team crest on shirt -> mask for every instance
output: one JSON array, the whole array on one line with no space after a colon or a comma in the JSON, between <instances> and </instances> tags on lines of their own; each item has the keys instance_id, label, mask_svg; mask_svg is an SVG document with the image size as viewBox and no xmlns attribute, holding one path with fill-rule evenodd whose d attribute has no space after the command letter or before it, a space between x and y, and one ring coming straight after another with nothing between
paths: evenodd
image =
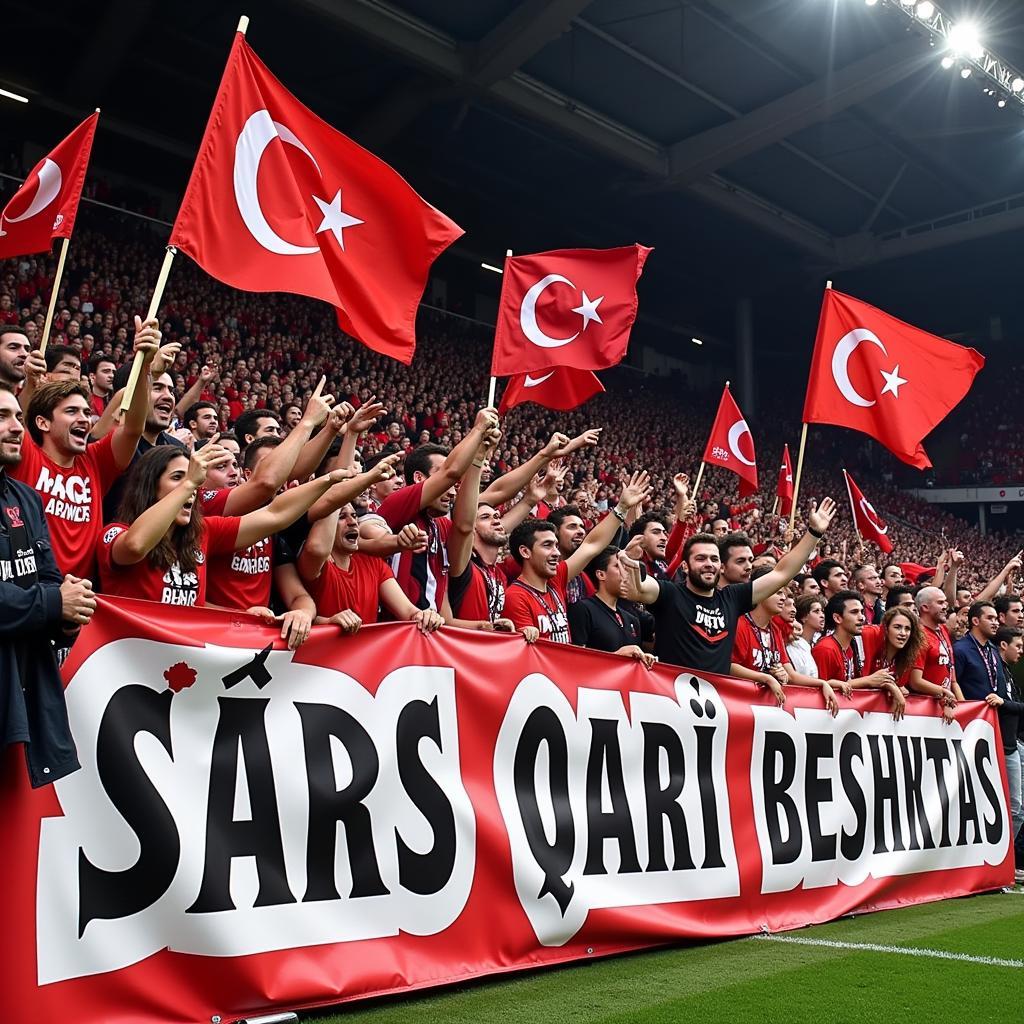
<instances>
[{"instance_id":1,"label":"team crest on shirt","mask_svg":"<svg viewBox=\"0 0 1024 1024\"><path fill-rule=\"evenodd\" d=\"M702 638L711 643L717 643L729 636L724 612L717 608L710 608L698 603L695 606L695 620L692 627Z\"/></svg>"},{"instance_id":2,"label":"team crest on shirt","mask_svg":"<svg viewBox=\"0 0 1024 1024\"><path fill-rule=\"evenodd\" d=\"M24 528L24 524L21 517L20 506L12 505L7 507L7 513L11 528Z\"/></svg>"},{"instance_id":3,"label":"team crest on shirt","mask_svg":"<svg viewBox=\"0 0 1024 1024\"><path fill-rule=\"evenodd\" d=\"M108 529L104 534L102 539L104 544L109 544L123 531L123 527L115 526Z\"/></svg>"}]
</instances>

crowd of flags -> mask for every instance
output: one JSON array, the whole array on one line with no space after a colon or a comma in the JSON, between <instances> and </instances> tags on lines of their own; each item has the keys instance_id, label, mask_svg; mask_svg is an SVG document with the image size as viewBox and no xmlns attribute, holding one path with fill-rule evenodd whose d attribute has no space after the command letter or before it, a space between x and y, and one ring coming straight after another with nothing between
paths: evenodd
<instances>
[{"instance_id":1,"label":"crowd of flags","mask_svg":"<svg viewBox=\"0 0 1024 1024\"><path fill-rule=\"evenodd\" d=\"M433 262L464 230L425 200L390 166L326 123L293 96L254 54L241 30L236 34L193 170L168 242L168 252L182 251L221 282L246 291L283 291L321 299L335 307L340 328L369 347L408 365L415 354L415 316ZM788 444L784 448L776 489L776 512L794 516L808 423L843 426L872 436L900 460L922 469L932 465L921 442L964 397L985 360L978 352L925 332L830 286L825 289L802 416L804 426L795 479ZM637 285L651 248L636 244L603 250L559 250L506 258L491 366L492 377L508 378L500 411L531 401L556 410L573 409L605 389L593 371L613 367L624 359L638 307ZM39 162L0 214L0 259L41 252L71 238L99 116L96 110ZM754 438L726 382L702 461L737 474L741 498L759 490ZM853 518L861 536L890 552L886 525L844 470Z\"/></svg>"}]
</instances>

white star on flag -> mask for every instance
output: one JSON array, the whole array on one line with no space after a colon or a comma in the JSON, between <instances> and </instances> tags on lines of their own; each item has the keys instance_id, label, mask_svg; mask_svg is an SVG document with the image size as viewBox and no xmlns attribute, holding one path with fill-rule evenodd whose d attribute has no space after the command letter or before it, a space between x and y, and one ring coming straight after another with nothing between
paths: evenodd
<instances>
[{"instance_id":1,"label":"white star on flag","mask_svg":"<svg viewBox=\"0 0 1024 1024\"><path fill-rule=\"evenodd\" d=\"M899 376L900 367L897 363L895 367L891 372L880 371L886 382L880 394L892 393L895 398L899 397L898 388L907 383L907 380Z\"/></svg>"},{"instance_id":2,"label":"white star on flag","mask_svg":"<svg viewBox=\"0 0 1024 1024\"><path fill-rule=\"evenodd\" d=\"M582 290L582 304L578 307L576 307L571 311L580 314L583 318L583 322L582 329L585 331L592 320L602 324L603 322L597 311L597 307L603 301L604 297L603 295L591 301L585 290Z\"/></svg>"},{"instance_id":3,"label":"white star on flag","mask_svg":"<svg viewBox=\"0 0 1024 1024\"><path fill-rule=\"evenodd\" d=\"M313 198L324 216L316 232L317 234L329 230L333 233L340 247L344 252L345 248L343 236L343 229L363 224L365 222L342 211L341 205L341 192L339 188L330 204L314 194Z\"/></svg>"}]
</instances>

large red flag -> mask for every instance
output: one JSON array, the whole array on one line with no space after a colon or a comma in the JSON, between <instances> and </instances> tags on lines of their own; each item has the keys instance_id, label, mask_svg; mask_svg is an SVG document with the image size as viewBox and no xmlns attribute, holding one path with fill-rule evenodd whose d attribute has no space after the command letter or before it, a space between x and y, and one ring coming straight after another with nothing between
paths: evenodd
<instances>
[{"instance_id":1,"label":"large red flag","mask_svg":"<svg viewBox=\"0 0 1024 1024\"><path fill-rule=\"evenodd\" d=\"M507 410L524 403L532 402L551 409L566 411L577 407L605 389L595 374L588 370L579 370L569 367L558 367L535 377L528 373L522 374L510 379L501 398L498 412L503 415Z\"/></svg>"},{"instance_id":2,"label":"large red flag","mask_svg":"<svg viewBox=\"0 0 1024 1024\"><path fill-rule=\"evenodd\" d=\"M874 542L885 553L890 553L894 548L888 537L888 526L880 518L851 477L844 468L843 472L846 483L855 526L858 533L864 540Z\"/></svg>"},{"instance_id":3,"label":"large red flag","mask_svg":"<svg viewBox=\"0 0 1024 1024\"><path fill-rule=\"evenodd\" d=\"M920 442L962 400L985 361L980 353L917 329L860 300L826 288L813 355L803 417L805 423L822 423L848 427L871 435L903 461L922 469L932 466Z\"/></svg>"},{"instance_id":4,"label":"large red flag","mask_svg":"<svg viewBox=\"0 0 1024 1024\"><path fill-rule=\"evenodd\" d=\"M75 222L99 114L98 110L88 117L33 168L23 184L0 213L0 259L49 250L54 238L70 238Z\"/></svg>"},{"instance_id":5,"label":"large red flag","mask_svg":"<svg viewBox=\"0 0 1024 1024\"><path fill-rule=\"evenodd\" d=\"M778 513L783 516L789 515L792 509L793 493L793 473L788 444L785 444L777 485L777 496L779 500L779 506Z\"/></svg>"},{"instance_id":6,"label":"large red flag","mask_svg":"<svg viewBox=\"0 0 1024 1024\"><path fill-rule=\"evenodd\" d=\"M286 291L321 299L339 308L339 321L343 329L371 348L409 364L415 348L415 315L433 259L464 232L452 221L425 201L392 168L330 126L292 96L258 59L239 32L234 43L170 242L223 282L248 291Z\"/></svg>"},{"instance_id":7,"label":"large red flag","mask_svg":"<svg viewBox=\"0 0 1024 1024\"><path fill-rule=\"evenodd\" d=\"M561 366L591 371L614 366L624 358L637 309L636 285L651 248L635 245L603 250L563 250L513 257L506 259L490 375L498 377L552 369Z\"/></svg>"},{"instance_id":8,"label":"large red flag","mask_svg":"<svg viewBox=\"0 0 1024 1024\"><path fill-rule=\"evenodd\" d=\"M716 417L703 456L704 463L720 466L740 476L739 495L743 497L755 493L758 487L755 450L751 433L727 385L724 389Z\"/></svg>"}]
</instances>

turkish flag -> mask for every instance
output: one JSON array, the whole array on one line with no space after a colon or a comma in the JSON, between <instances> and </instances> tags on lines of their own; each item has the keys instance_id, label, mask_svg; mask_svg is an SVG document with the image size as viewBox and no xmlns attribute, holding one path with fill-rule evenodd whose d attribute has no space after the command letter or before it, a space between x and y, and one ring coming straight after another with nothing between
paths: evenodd
<instances>
[{"instance_id":1,"label":"turkish flag","mask_svg":"<svg viewBox=\"0 0 1024 1024\"><path fill-rule=\"evenodd\" d=\"M419 196L392 168L333 128L293 97L258 59L239 32L235 39L193 171L169 241L220 281L247 291L285 291L320 299L338 307L341 328L371 348L410 364L415 346L415 316L432 261L464 231Z\"/></svg>"},{"instance_id":2,"label":"turkish flag","mask_svg":"<svg viewBox=\"0 0 1024 1024\"><path fill-rule=\"evenodd\" d=\"M491 376L510 376L564 366L584 370L596 370L614 366L624 358L637 309L636 285L651 248L635 245L603 250L561 250L506 258L491 368Z\"/></svg>"},{"instance_id":3,"label":"turkish flag","mask_svg":"<svg viewBox=\"0 0 1024 1024\"><path fill-rule=\"evenodd\" d=\"M703 456L704 463L720 466L740 476L739 495L744 497L754 493L758 488L755 449L750 431L727 385L724 389L716 417Z\"/></svg>"},{"instance_id":4,"label":"turkish flag","mask_svg":"<svg viewBox=\"0 0 1024 1024\"><path fill-rule=\"evenodd\" d=\"M507 410L524 403L532 402L551 409L564 411L574 409L595 395L606 390L595 374L588 370L580 370L570 367L557 367L544 374L539 374L535 377L529 373L521 374L510 379L501 398L499 413L503 415Z\"/></svg>"},{"instance_id":5,"label":"turkish flag","mask_svg":"<svg viewBox=\"0 0 1024 1024\"><path fill-rule=\"evenodd\" d=\"M883 553L891 553L893 546L887 535L888 527L879 517L851 477L844 468L843 473L845 479L855 526L862 539L876 543Z\"/></svg>"},{"instance_id":6,"label":"turkish flag","mask_svg":"<svg viewBox=\"0 0 1024 1024\"><path fill-rule=\"evenodd\" d=\"M54 238L70 238L73 230L99 114L94 112L37 164L0 214L0 259L50 250Z\"/></svg>"},{"instance_id":7,"label":"turkish flag","mask_svg":"<svg viewBox=\"0 0 1024 1024\"><path fill-rule=\"evenodd\" d=\"M861 301L831 289L826 289L818 328L802 421L843 426L871 435L903 461L924 470L932 465L920 443L964 397L985 360L980 353L917 329Z\"/></svg>"},{"instance_id":8,"label":"turkish flag","mask_svg":"<svg viewBox=\"0 0 1024 1024\"><path fill-rule=\"evenodd\" d=\"M779 514L783 516L789 515L792 509L793 491L793 473L788 443L784 447L783 457L777 484L777 494L779 501Z\"/></svg>"},{"instance_id":9,"label":"turkish flag","mask_svg":"<svg viewBox=\"0 0 1024 1024\"><path fill-rule=\"evenodd\" d=\"M923 577L933 577L937 571L937 566L931 567L927 567L916 563L908 562L898 563L901 570L907 583L915 584Z\"/></svg>"}]
</instances>

